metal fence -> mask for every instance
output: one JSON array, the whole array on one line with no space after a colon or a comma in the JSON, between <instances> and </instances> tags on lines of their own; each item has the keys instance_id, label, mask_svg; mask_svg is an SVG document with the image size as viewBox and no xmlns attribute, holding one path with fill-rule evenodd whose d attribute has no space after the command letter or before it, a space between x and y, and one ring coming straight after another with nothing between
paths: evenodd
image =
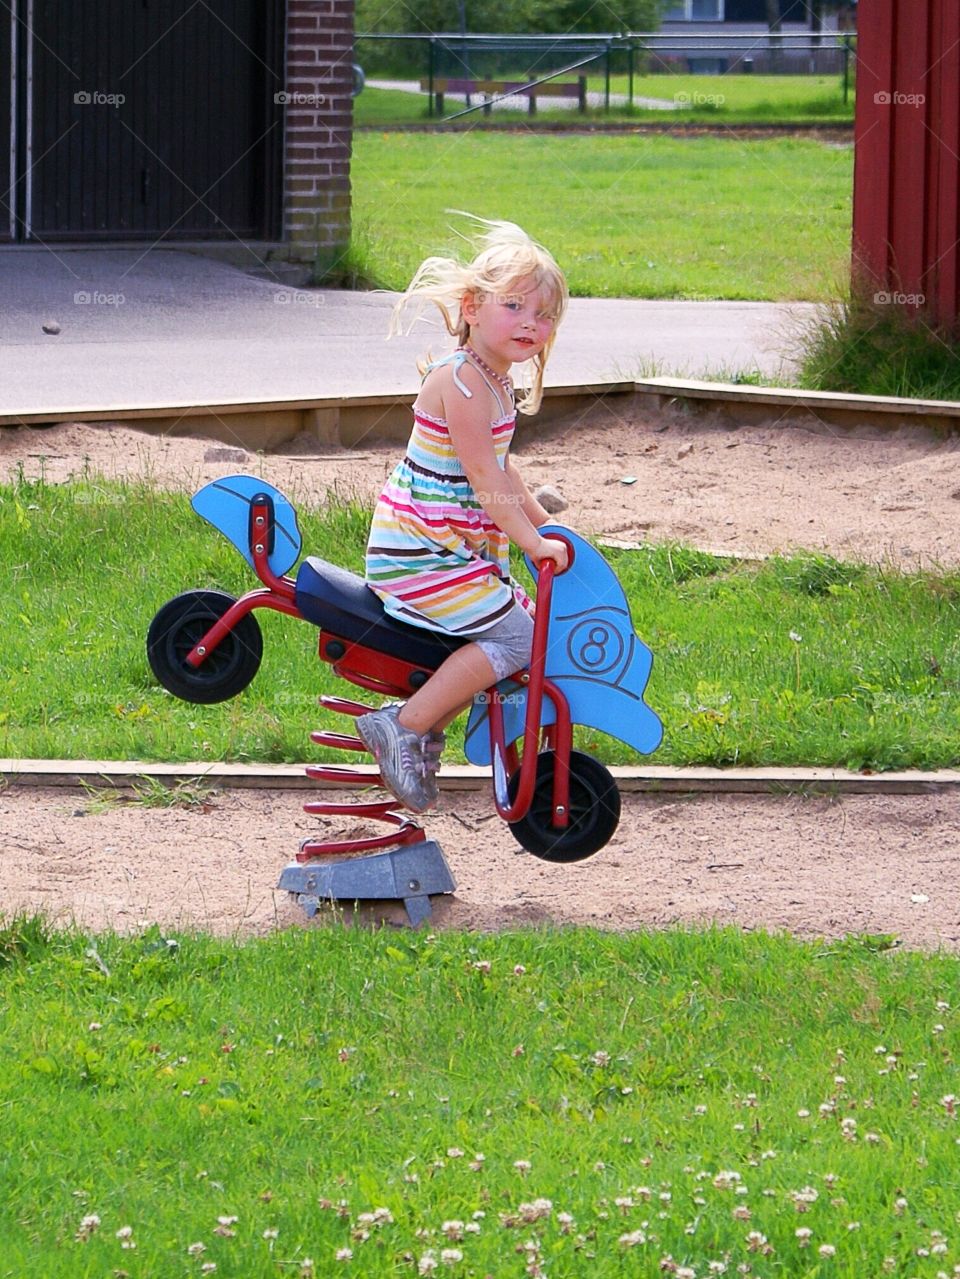
<instances>
[{"instance_id":1,"label":"metal fence","mask_svg":"<svg viewBox=\"0 0 960 1279\"><path fill-rule=\"evenodd\" d=\"M737 75L835 75L841 79L843 102L847 104L853 80L856 38L852 33L771 32L765 29L715 33L657 32L595 35L597 36L372 33L356 37L356 59L370 77L417 78L429 98L431 114L437 114L437 84L457 83L471 111L490 105L485 101L474 106L466 83L511 80L512 97L565 76L602 76L603 90L591 95L591 105L611 110L611 77L627 76L627 92L615 105L632 109L637 103L636 80L660 74Z\"/></svg>"}]
</instances>

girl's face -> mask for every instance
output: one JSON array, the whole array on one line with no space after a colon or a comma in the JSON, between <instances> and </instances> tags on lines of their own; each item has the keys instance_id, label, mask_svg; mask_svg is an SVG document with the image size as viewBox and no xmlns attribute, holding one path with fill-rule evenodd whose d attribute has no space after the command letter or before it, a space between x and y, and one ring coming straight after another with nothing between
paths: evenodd
<instances>
[{"instance_id":1,"label":"girl's face","mask_svg":"<svg viewBox=\"0 0 960 1279\"><path fill-rule=\"evenodd\" d=\"M511 364L531 359L541 352L553 333L556 321L546 292L531 280L520 280L512 288L500 293L468 294L464 297L461 310L470 328L470 341L479 355L500 372L507 372Z\"/></svg>"}]
</instances>

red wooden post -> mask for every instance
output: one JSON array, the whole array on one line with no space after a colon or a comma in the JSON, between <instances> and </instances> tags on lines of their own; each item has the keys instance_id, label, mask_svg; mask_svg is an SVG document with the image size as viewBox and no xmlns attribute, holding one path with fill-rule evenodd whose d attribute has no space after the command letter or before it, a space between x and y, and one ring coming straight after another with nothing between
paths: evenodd
<instances>
[{"instance_id":1,"label":"red wooden post","mask_svg":"<svg viewBox=\"0 0 960 1279\"><path fill-rule=\"evenodd\" d=\"M923 310L936 323L953 326L960 315L960 34L960 7L955 0L862 0L859 4L853 224L853 281L892 302Z\"/></svg>"}]
</instances>

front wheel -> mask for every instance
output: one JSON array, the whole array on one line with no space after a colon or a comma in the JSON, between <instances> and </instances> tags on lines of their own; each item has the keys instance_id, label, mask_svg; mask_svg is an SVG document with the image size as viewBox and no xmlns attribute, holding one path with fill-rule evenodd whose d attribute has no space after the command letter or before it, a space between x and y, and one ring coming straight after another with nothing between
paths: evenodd
<instances>
[{"instance_id":1,"label":"front wheel","mask_svg":"<svg viewBox=\"0 0 960 1279\"><path fill-rule=\"evenodd\" d=\"M174 597L157 612L149 628L147 638L147 654L150 667L160 683L178 698L192 703L213 704L230 699L247 687L259 670L263 648L262 633L256 619L249 613L242 617L216 648L195 668L186 663L186 657L209 630L236 601L232 596L216 590L193 590Z\"/></svg>"},{"instance_id":2,"label":"front wheel","mask_svg":"<svg viewBox=\"0 0 960 1279\"><path fill-rule=\"evenodd\" d=\"M552 862L564 863L585 859L606 845L616 830L621 812L620 795L614 779L606 767L593 757L573 750L570 757L569 820L566 828L552 825L555 752L545 751L538 756L535 789L528 814L510 825L511 831L521 845L536 856ZM519 771L510 779L509 794L511 801L515 798L519 784Z\"/></svg>"}]
</instances>

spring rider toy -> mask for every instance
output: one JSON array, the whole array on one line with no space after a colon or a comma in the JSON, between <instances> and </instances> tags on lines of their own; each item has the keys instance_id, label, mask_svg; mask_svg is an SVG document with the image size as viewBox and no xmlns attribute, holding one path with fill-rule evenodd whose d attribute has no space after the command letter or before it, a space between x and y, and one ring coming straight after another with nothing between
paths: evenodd
<instances>
[{"instance_id":1,"label":"spring rider toy","mask_svg":"<svg viewBox=\"0 0 960 1279\"><path fill-rule=\"evenodd\" d=\"M651 653L634 632L623 588L599 552L570 530L550 524L541 532L567 542L569 567L556 577L551 561L532 571L538 585L531 667L475 698L465 733L465 753L472 764L492 767L494 805L522 847L541 859L568 863L589 857L608 842L620 821L620 798L614 778L601 762L572 746L574 724L589 725L647 754L662 740L662 723L642 699L652 664ZM277 489L256 477L239 474L207 483L192 499L193 509L223 534L249 563L262 584L238 599L217 590L190 590L171 599L155 615L147 635L148 662L161 685L189 703L213 704L233 697L249 685L260 667L264 641L253 611L265 607L312 623L319 628L319 655L342 679L385 698L403 699L421 686L462 640L392 620L362 578L316 557L303 558L294 578L288 575L300 557L302 540L293 506ZM310 917L325 900L402 899L412 925L429 918L431 894L452 892L456 885L439 847L393 798L371 802L314 801L303 805L308 814L357 816L391 825L389 834L329 841L306 839L277 886L294 894ZM343 787L375 785L377 778L342 765L317 764L305 768L310 778ZM366 752L359 737L325 730L312 733L314 743L346 751ZM356 717L374 708L356 700L323 696L319 703L330 711Z\"/></svg>"}]
</instances>

